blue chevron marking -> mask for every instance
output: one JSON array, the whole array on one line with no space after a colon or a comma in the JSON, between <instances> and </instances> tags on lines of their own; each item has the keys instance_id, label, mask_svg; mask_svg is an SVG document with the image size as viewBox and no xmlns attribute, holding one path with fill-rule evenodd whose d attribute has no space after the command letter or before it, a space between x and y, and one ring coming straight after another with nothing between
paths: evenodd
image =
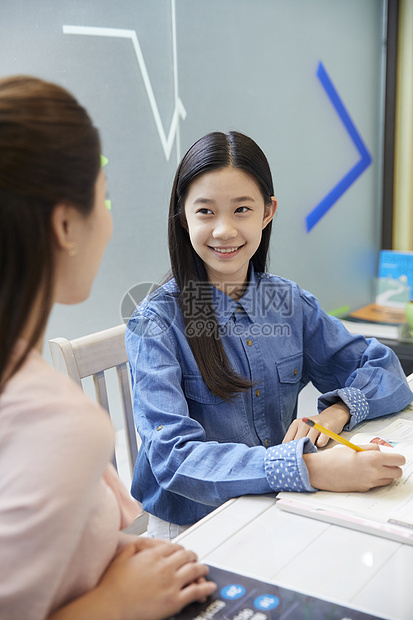
<instances>
[{"instance_id":1,"label":"blue chevron marking","mask_svg":"<svg viewBox=\"0 0 413 620\"><path fill-rule=\"evenodd\" d=\"M333 188L306 217L307 233L311 230L337 201L344 193L357 179L372 162L372 158L338 94L322 63L320 61L317 71L317 75L335 109L358 151L360 154L361 158L355 165Z\"/></svg>"}]
</instances>

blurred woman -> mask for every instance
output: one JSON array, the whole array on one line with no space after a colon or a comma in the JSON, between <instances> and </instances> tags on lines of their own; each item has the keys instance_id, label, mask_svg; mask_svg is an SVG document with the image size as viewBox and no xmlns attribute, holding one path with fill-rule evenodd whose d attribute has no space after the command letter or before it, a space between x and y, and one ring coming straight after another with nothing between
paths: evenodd
<instances>
[{"instance_id":1,"label":"blurred woman","mask_svg":"<svg viewBox=\"0 0 413 620\"><path fill-rule=\"evenodd\" d=\"M190 602L206 597L216 586L206 581L207 567L198 563L195 554L177 545L126 535L121 532L139 512L138 504L129 497L110 463L114 448L114 434L107 414L68 379L51 368L41 357L44 332L53 303L75 304L87 298L112 231L111 215L105 204L106 182L100 163L100 138L85 109L63 88L31 77L19 76L0 80L0 558L0 615L3 620L83 619L155 619L170 616Z\"/></svg>"}]
</instances>

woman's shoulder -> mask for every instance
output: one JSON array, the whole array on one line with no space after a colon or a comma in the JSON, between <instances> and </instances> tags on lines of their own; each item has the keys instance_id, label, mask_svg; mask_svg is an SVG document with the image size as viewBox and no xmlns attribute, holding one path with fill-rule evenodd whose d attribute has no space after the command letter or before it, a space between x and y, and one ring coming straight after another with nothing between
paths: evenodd
<instances>
[{"instance_id":1,"label":"woman's shoulder","mask_svg":"<svg viewBox=\"0 0 413 620\"><path fill-rule=\"evenodd\" d=\"M34 394L38 396L43 395L47 398L51 398L59 394L66 397L69 392L76 395L83 394L82 390L72 381L63 374L55 369L35 350L31 350L23 364L7 383L4 394L14 394L16 397L19 393L23 399L25 395Z\"/></svg>"},{"instance_id":2,"label":"woman's shoulder","mask_svg":"<svg viewBox=\"0 0 413 620\"><path fill-rule=\"evenodd\" d=\"M83 390L70 379L50 366L36 351L31 351L22 366L7 383L0 397L0 408L3 428L8 428L11 432L15 429L20 429L26 426L28 431L35 426L42 428L47 436L54 434L55 439L58 444L60 436L63 441L77 440L87 443L93 436L107 445L113 443L113 432L109 418L100 406L84 394Z\"/></svg>"}]
</instances>

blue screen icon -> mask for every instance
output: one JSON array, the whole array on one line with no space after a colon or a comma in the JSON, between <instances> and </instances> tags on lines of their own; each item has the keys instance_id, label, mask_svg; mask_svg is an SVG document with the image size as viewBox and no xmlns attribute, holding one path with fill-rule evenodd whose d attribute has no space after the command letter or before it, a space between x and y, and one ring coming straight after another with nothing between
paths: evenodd
<instances>
[{"instance_id":1,"label":"blue screen icon","mask_svg":"<svg viewBox=\"0 0 413 620\"><path fill-rule=\"evenodd\" d=\"M221 589L220 593L222 597L228 600L233 600L241 598L245 593L245 587L241 585L237 584L230 584Z\"/></svg>"},{"instance_id":2,"label":"blue screen icon","mask_svg":"<svg viewBox=\"0 0 413 620\"><path fill-rule=\"evenodd\" d=\"M276 596L269 594L264 594L257 597L254 601L254 605L256 609L263 610L270 610L274 609L279 606L280 600Z\"/></svg>"}]
</instances>

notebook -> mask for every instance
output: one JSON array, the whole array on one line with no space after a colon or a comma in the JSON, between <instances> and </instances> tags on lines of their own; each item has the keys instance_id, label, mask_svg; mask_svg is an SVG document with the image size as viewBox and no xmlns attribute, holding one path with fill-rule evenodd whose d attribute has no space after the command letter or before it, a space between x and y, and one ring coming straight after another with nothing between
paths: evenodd
<instances>
[{"instance_id":1,"label":"notebook","mask_svg":"<svg viewBox=\"0 0 413 620\"><path fill-rule=\"evenodd\" d=\"M324 491L313 493L279 493L277 505L280 509L314 518L413 545L413 408L410 406L396 417L390 416L366 422L359 426L359 432L351 435L351 442L360 445L377 442L382 450L395 451L404 455L406 459L402 478L394 481L390 486L378 487L367 492L340 493ZM343 449L342 445L333 448L333 450Z\"/></svg>"}]
</instances>

